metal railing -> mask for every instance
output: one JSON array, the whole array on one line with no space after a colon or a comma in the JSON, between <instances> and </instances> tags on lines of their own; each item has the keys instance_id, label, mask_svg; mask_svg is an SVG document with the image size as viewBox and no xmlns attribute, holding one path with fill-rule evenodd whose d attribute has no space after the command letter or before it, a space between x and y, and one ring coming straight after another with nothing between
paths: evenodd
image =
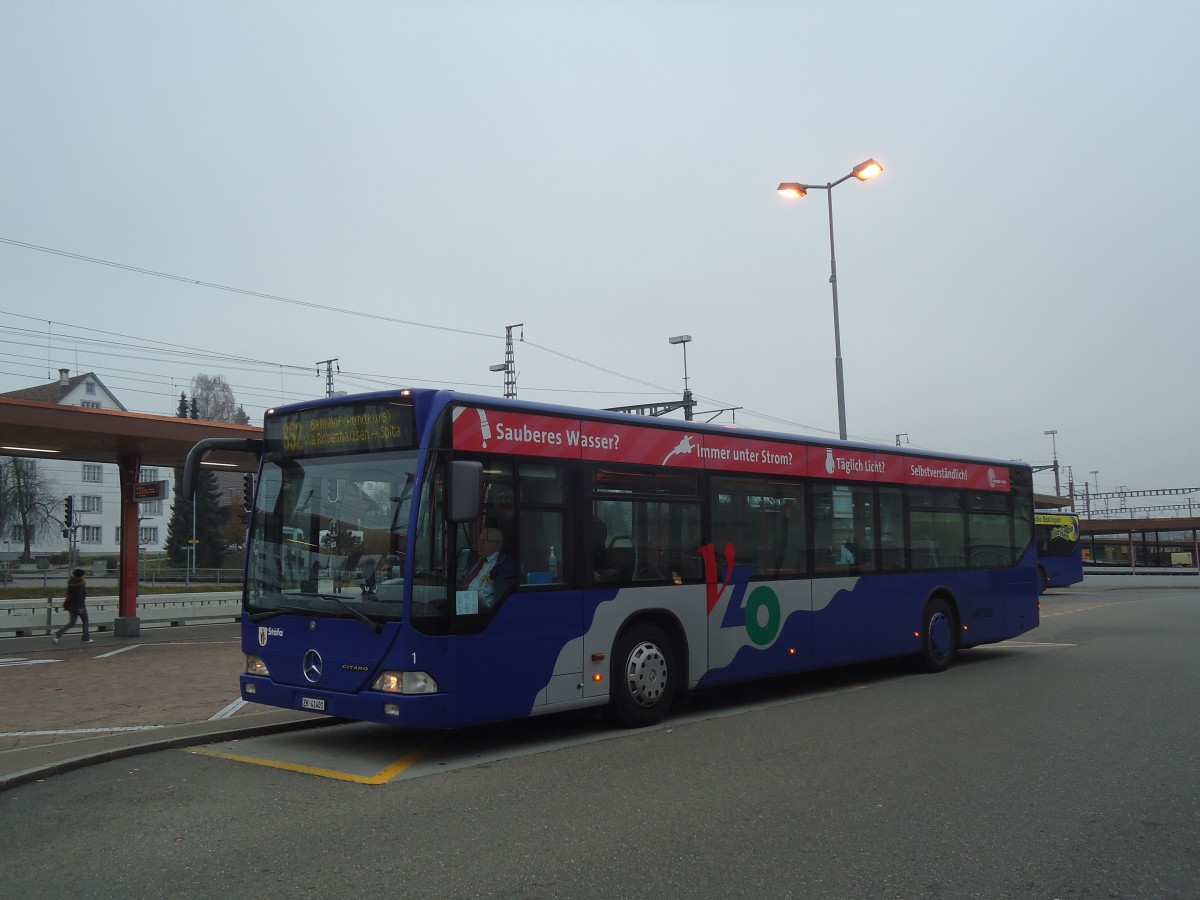
<instances>
[{"instance_id":1,"label":"metal railing","mask_svg":"<svg viewBox=\"0 0 1200 900\"><path fill-rule=\"evenodd\" d=\"M192 623L228 621L236 622L241 620L241 591L148 595L138 597L137 616L141 626L176 626ZM0 635L29 636L48 633L69 622L69 613L62 610L63 597L59 596L36 599L0 600ZM118 615L118 599L115 595L87 599L90 630L102 633L111 630Z\"/></svg>"}]
</instances>

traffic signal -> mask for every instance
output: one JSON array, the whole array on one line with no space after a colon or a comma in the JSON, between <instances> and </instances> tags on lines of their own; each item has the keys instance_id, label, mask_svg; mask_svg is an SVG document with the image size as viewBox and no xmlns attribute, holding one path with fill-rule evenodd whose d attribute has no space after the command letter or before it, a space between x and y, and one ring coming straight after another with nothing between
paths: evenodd
<instances>
[{"instance_id":1,"label":"traffic signal","mask_svg":"<svg viewBox=\"0 0 1200 900\"><path fill-rule=\"evenodd\" d=\"M67 529L73 526L73 496L66 496L64 504L64 524Z\"/></svg>"},{"instance_id":2,"label":"traffic signal","mask_svg":"<svg viewBox=\"0 0 1200 900\"><path fill-rule=\"evenodd\" d=\"M243 480L243 508L245 512L250 512L252 508L254 487L254 475L250 473L245 473Z\"/></svg>"}]
</instances>

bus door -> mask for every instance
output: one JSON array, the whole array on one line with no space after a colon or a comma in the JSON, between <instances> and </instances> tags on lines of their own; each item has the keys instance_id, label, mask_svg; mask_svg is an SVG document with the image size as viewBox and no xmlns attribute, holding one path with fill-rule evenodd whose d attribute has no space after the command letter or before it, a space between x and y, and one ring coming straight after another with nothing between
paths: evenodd
<instances>
[{"instance_id":1,"label":"bus door","mask_svg":"<svg viewBox=\"0 0 1200 900\"><path fill-rule=\"evenodd\" d=\"M567 511L566 464L555 460L486 458L481 511L476 521L455 524L448 547L453 575L453 625L458 691L488 715L502 708L505 716L527 715L539 708L582 699L584 617L581 591L569 586L578 579L578 564L572 557Z\"/></svg>"},{"instance_id":2,"label":"bus door","mask_svg":"<svg viewBox=\"0 0 1200 900\"><path fill-rule=\"evenodd\" d=\"M808 546L807 500L802 483L769 476L729 476L712 477L713 543L705 549L705 576L708 605L709 667L706 684L803 669L811 663L813 634L812 586Z\"/></svg>"}]
</instances>

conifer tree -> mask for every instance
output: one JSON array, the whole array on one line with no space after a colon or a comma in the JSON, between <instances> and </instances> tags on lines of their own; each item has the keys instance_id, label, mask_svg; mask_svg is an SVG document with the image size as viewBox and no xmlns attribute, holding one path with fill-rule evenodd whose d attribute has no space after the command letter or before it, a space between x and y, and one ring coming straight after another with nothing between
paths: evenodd
<instances>
[{"instance_id":1,"label":"conifer tree","mask_svg":"<svg viewBox=\"0 0 1200 900\"><path fill-rule=\"evenodd\" d=\"M174 485L172 493L172 504L167 536L163 547L172 566L182 567L187 563L189 543L191 536L192 502L182 495L182 469L176 468L174 472ZM185 392L181 392L177 412L178 418L188 418L188 400Z\"/></svg>"}]
</instances>

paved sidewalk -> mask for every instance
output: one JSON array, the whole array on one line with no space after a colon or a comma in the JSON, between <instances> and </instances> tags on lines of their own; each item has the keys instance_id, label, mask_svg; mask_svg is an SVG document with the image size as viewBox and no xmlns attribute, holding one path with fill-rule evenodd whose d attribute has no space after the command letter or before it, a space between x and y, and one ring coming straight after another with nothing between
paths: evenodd
<instances>
[{"instance_id":1,"label":"paved sidewalk","mask_svg":"<svg viewBox=\"0 0 1200 900\"><path fill-rule=\"evenodd\" d=\"M50 637L0 638L0 789L92 763L154 750L224 740L230 737L331 723L330 718L240 702L238 680L243 664L238 625L224 624L145 629L138 638L115 638L111 632L93 633L93 643L83 644L78 626L55 645Z\"/></svg>"}]
</instances>

